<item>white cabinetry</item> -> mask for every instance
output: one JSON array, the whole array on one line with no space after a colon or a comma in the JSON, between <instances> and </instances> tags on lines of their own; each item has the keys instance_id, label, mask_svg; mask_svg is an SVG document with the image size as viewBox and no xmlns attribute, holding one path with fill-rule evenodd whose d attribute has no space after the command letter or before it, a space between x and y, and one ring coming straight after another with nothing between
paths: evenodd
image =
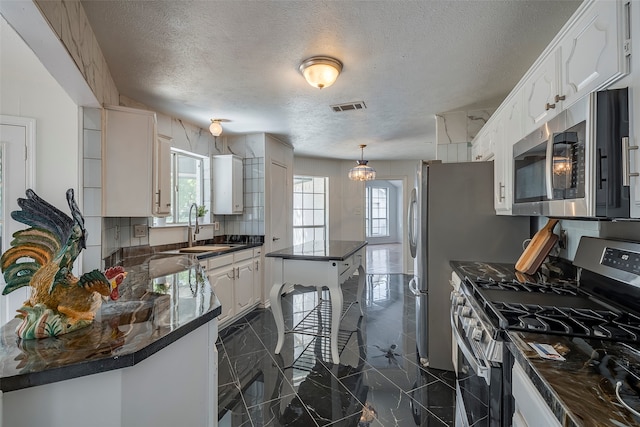
<instances>
[{"instance_id":1,"label":"white cabinetry","mask_svg":"<svg viewBox=\"0 0 640 427\"><path fill-rule=\"evenodd\" d=\"M229 254L212 258L208 261L207 273L207 277L213 290L221 304L222 311L218 319L221 325L232 318L235 314L234 291L234 276L233 255Z\"/></svg>"},{"instance_id":2,"label":"white cabinetry","mask_svg":"<svg viewBox=\"0 0 640 427\"><path fill-rule=\"evenodd\" d=\"M222 215L231 214L243 214L243 166L241 157L233 155L220 155L218 156L213 156L213 213Z\"/></svg>"},{"instance_id":3,"label":"white cabinetry","mask_svg":"<svg viewBox=\"0 0 640 427\"><path fill-rule=\"evenodd\" d=\"M561 67L561 97L563 108L567 108L584 95L622 76L627 70L625 51L626 33L625 25L622 21L623 11L623 3L619 1L597 1L581 15L562 39L560 46L562 62Z\"/></svg>"},{"instance_id":4,"label":"white cabinetry","mask_svg":"<svg viewBox=\"0 0 640 427\"><path fill-rule=\"evenodd\" d=\"M553 47L546 56L541 57L539 64L533 68L530 75L526 77L524 82L525 98L524 130L526 135L590 92L604 87L617 79L627 72L626 48L625 25L623 25L623 4L619 1L591 1L574 15L572 23L553 41Z\"/></svg>"},{"instance_id":5,"label":"white cabinetry","mask_svg":"<svg viewBox=\"0 0 640 427\"><path fill-rule=\"evenodd\" d=\"M170 159L166 152L171 143L164 139L159 141L156 131L156 114L151 111L115 106L105 106L103 111L102 170L102 215L108 217L135 217L164 216L170 202L161 193L169 193L167 175L170 170ZM164 206L158 206L158 200L164 200ZM159 188L158 185L167 185L166 189Z\"/></svg>"},{"instance_id":6,"label":"white cabinetry","mask_svg":"<svg viewBox=\"0 0 640 427\"><path fill-rule=\"evenodd\" d=\"M263 303L263 267L262 248L258 247L253 249L253 269L254 277L253 275L254 285L254 303Z\"/></svg>"},{"instance_id":7,"label":"white cabinetry","mask_svg":"<svg viewBox=\"0 0 640 427\"><path fill-rule=\"evenodd\" d=\"M524 102L524 120L525 134L527 134L540 126L558 113L557 103L555 97L559 96L557 64L559 51L555 50L542 62L538 66L524 84L525 97Z\"/></svg>"},{"instance_id":8,"label":"white cabinetry","mask_svg":"<svg viewBox=\"0 0 640 427\"><path fill-rule=\"evenodd\" d=\"M512 425L515 427L561 427L560 423L544 400L542 396L518 362L515 361L512 372L512 392L514 400L514 412Z\"/></svg>"},{"instance_id":9,"label":"white cabinetry","mask_svg":"<svg viewBox=\"0 0 640 427\"><path fill-rule=\"evenodd\" d=\"M254 249L248 249L217 256L201 261L201 265L206 269L208 279L222 306L222 312L218 319L221 325L226 324L245 313L256 304L255 289L255 274L256 264L254 254Z\"/></svg>"},{"instance_id":10,"label":"white cabinetry","mask_svg":"<svg viewBox=\"0 0 640 427\"><path fill-rule=\"evenodd\" d=\"M485 125L472 142L471 155L472 153L472 161L485 161L489 160L493 158L494 152L494 147L495 139L490 138L492 137L489 127Z\"/></svg>"},{"instance_id":11,"label":"white cabinetry","mask_svg":"<svg viewBox=\"0 0 640 427\"><path fill-rule=\"evenodd\" d=\"M163 135L159 135L155 147L154 178L155 199L154 204L154 214L159 217L164 216L169 216L171 213L171 172L170 168L171 160L171 138Z\"/></svg>"},{"instance_id":12,"label":"white cabinetry","mask_svg":"<svg viewBox=\"0 0 640 427\"><path fill-rule=\"evenodd\" d=\"M254 304L253 261L253 250L245 250L234 254L234 274L235 308L237 314L244 311Z\"/></svg>"}]
</instances>

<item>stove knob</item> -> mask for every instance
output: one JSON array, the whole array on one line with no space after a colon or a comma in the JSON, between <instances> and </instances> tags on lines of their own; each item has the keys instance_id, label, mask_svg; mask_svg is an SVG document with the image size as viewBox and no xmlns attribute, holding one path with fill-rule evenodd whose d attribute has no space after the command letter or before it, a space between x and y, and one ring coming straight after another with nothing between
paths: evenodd
<instances>
[{"instance_id":1,"label":"stove knob","mask_svg":"<svg viewBox=\"0 0 640 427\"><path fill-rule=\"evenodd\" d=\"M467 306L462 307L461 316L466 317L471 317L472 313L472 311L471 307Z\"/></svg>"},{"instance_id":2,"label":"stove knob","mask_svg":"<svg viewBox=\"0 0 640 427\"><path fill-rule=\"evenodd\" d=\"M482 341L483 331L483 330L477 327L473 329L472 334L472 339L474 339L476 341Z\"/></svg>"},{"instance_id":3,"label":"stove knob","mask_svg":"<svg viewBox=\"0 0 640 427\"><path fill-rule=\"evenodd\" d=\"M457 296L455 300L455 304L458 305L464 305L465 301L465 298L462 296Z\"/></svg>"}]
</instances>

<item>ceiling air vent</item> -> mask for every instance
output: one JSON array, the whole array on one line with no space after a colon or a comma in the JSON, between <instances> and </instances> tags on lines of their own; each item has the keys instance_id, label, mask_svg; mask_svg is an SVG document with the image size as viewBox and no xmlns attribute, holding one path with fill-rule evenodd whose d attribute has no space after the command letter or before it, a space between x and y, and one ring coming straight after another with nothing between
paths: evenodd
<instances>
[{"instance_id":1,"label":"ceiling air vent","mask_svg":"<svg viewBox=\"0 0 640 427\"><path fill-rule=\"evenodd\" d=\"M359 110L366 109L366 104L362 101L357 101L359 102L354 102L341 104L331 105L332 110L335 112L339 112L355 110Z\"/></svg>"}]
</instances>

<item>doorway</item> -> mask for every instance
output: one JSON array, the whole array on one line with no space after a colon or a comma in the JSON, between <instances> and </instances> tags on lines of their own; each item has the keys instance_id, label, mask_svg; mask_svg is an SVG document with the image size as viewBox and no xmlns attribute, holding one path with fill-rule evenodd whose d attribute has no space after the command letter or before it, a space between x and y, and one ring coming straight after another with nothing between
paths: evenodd
<instances>
[{"instance_id":1,"label":"doorway","mask_svg":"<svg viewBox=\"0 0 640 427\"><path fill-rule=\"evenodd\" d=\"M35 119L1 115L0 120L0 255L9 249L13 233L26 227L16 221L11 220L10 213L19 209L17 199L24 196L27 188L33 188L35 181L34 173L35 167L34 155L35 151L35 134L36 124ZM2 297L0 305L0 324L5 323L15 316L15 311L28 297L28 287L24 287ZM0 274L0 289L4 289L5 283L4 278Z\"/></svg>"},{"instance_id":2,"label":"doorway","mask_svg":"<svg viewBox=\"0 0 640 427\"><path fill-rule=\"evenodd\" d=\"M365 235L368 242L367 251L367 272L371 274L403 273L403 217L403 180L397 179L380 179L366 182L365 189Z\"/></svg>"}]
</instances>

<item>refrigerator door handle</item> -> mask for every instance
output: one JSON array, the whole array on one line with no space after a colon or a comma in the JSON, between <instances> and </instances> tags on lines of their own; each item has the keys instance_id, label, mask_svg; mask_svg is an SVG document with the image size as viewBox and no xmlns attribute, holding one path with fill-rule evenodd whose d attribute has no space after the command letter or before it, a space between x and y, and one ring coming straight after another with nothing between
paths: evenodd
<instances>
[{"instance_id":1,"label":"refrigerator door handle","mask_svg":"<svg viewBox=\"0 0 640 427\"><path fill-rule=\"evenodd\" d=\"M415 188L413 188L410 197L408 209L408 216L407 220L408 224L408 239L411 256L412 258L416 257L418 234L417 219L417 193Z\"/></svg>"},{"instance_id":2,"label":"refrigerator door handle","mask_svg":"<svg viewBox=\"0 0 640 427\"><path fill-rule=\"evenodd\" d=\"M415 277L411 279L408 285L409 286L409 290L413 293L414 296L420 296L421 293L420 292L417 288L417 281Z\"/></svg>"}]
</instances>

